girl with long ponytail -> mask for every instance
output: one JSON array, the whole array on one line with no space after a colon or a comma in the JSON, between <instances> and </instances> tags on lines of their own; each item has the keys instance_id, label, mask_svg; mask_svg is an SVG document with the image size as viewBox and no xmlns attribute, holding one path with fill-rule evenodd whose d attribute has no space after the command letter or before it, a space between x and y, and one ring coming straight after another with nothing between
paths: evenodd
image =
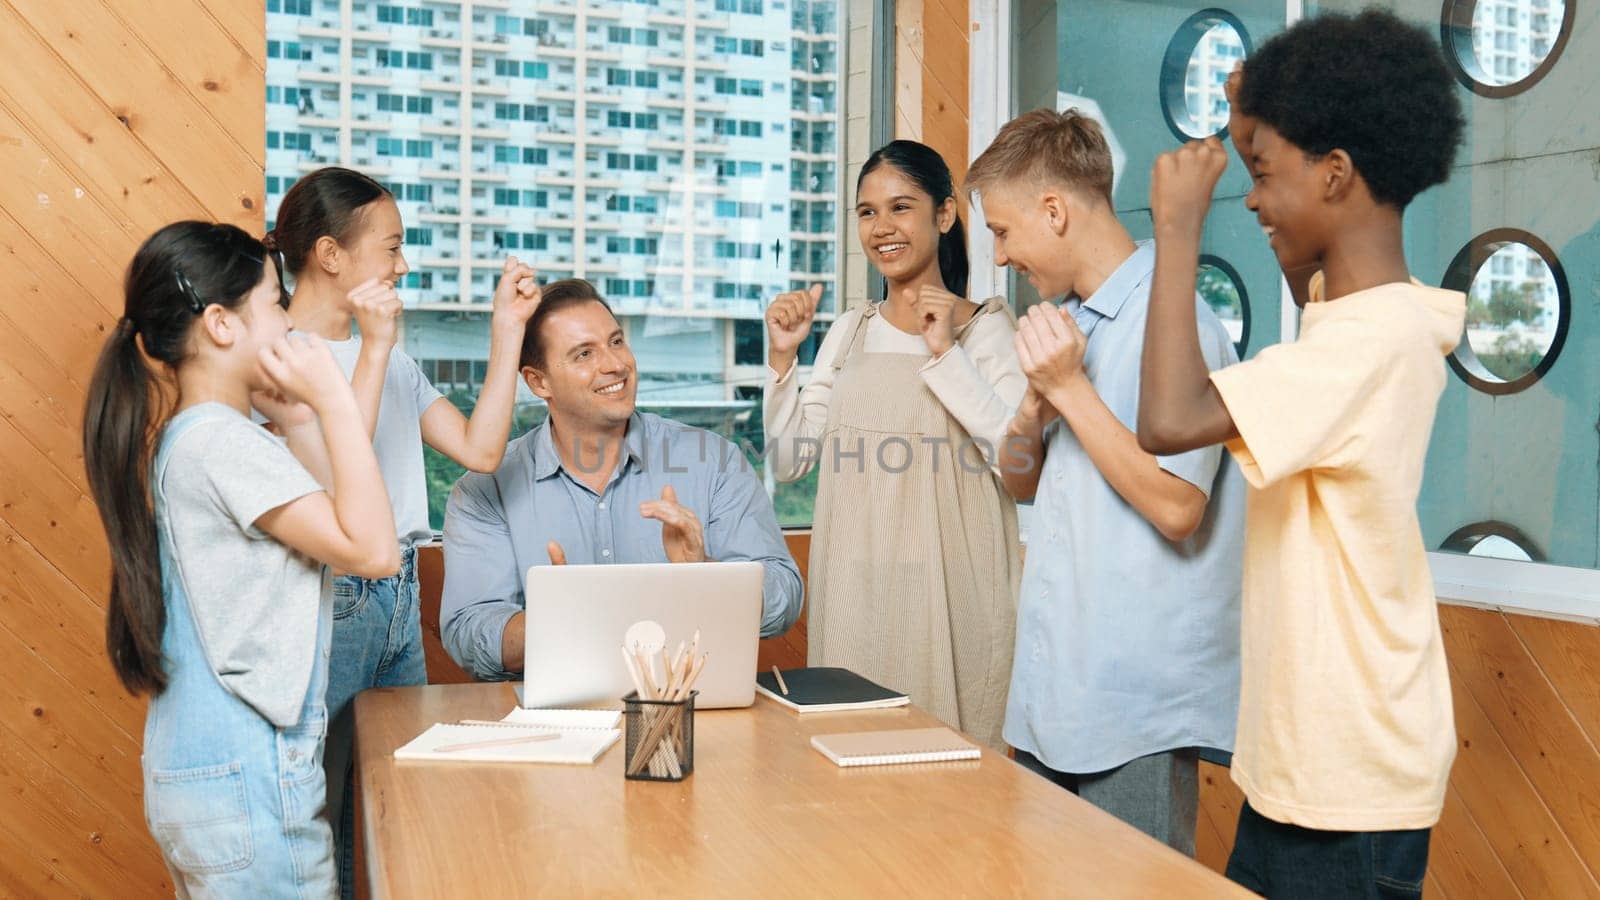
<instances>
[{"instance_id":1,"label":"girl with long ponytail","mask_svg":"<svg viewBox=\"0 0 1600 900\"><path fill-rule=\"evenodd\" d=\"M389 503L351 391L325 344L290 333L276 269L262 243L233 226L190 221L164 226L139 248L126 274L124 314L104 346L90 383L84 421L84 461L113 557L106 644L118 677L131 692L150 694L142 757L146 819L183 896L331 896L337 888L320 762L326 726L325 704L332 603L323 588L323 565L380 577L399 565ZM252 406L266 415L285 439L281 442L248 417Z\"/></svg>"},{"instance_id":2,"label":"girl with long ponytail","mask_svg":"<svg viewBox=\"0 0 1600 900\"><path fill-rule=\"evenodd\" d=\"M1015 323L1004 297L967 301L968 259L950 171L936 150L902 139L872 153L858 177L856 212L862 250L888 283L885 301L843 313L827 331L803 390L794 371L798 347L809 337L823 286L780 295L768 309L769 368L764 407L768 461L780 481L794 481L819 468L808 584L808 663L845 667L905 692L941 719L999 748L1013 647L1016 598L1020 569L1015 505L999 480L1000 443L1027 386L1013 347Z\"/></svg>"}]
</instances>

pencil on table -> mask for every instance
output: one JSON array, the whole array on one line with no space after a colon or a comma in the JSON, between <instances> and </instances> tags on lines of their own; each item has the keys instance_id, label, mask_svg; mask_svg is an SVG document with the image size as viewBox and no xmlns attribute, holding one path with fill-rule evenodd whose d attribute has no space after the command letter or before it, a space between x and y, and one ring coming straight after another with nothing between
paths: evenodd
<instances>
[{"instance_id":1,"label":"pencil on table","mask_svg":"<svg viewBox=\"0 0 1600 900\"><path fill-rule=\"evenodd\" d=\"M779 668L773 664L772 670L782 694L787 697L789 692Z\"/></svg>"},{"instance_id":2,"label":"pencil on table","mask_svg":"<svg viewBox=\"0 0 1600 900\"><path fill-rule=\"evenodd\" d=\"M450 752L485 748L541 741L555 740L561 737L560 733L554 732L547 732L516 737L453 744L436 747L434 752Z\"/></svg>"}]
</instances>

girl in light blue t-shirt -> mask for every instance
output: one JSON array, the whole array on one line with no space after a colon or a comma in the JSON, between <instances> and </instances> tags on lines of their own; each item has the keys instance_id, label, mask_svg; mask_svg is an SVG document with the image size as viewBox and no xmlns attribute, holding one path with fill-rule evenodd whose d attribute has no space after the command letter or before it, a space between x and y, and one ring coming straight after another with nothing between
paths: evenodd
<instances>
[{"instance_id":1,"label":"girl in light blue t-shirt","mask_svg":"<svg viewBox=\"0 0 1600 900\"><path fill-rule=\"evenodd\" d=\"M329 794L339 844L345 896L353 896L353 805L343 787L350 773L350 723L345 711L357 693L368 688L426 684L414 545L431 540L423 450L425 443L471 471L490 473L498 467L510 434L524 328L541 298L532 269L509 257L504 263L492 307L487 374L470 420L438 392L410 357L396 347L402 304L395 287L410 270L403 252L405 230L393 195L375 180L349 169L328 166L300 178L283 197L266 244L278 251L295 284L288 308L298 328L326 338L353 386L393 507L402 560L398 575L378 580L345 575L334 580L333 656L326 703L335 723L328 749Z\"/></svg>"},{"instance_id":2,"label":"girl in light blue t-shirt","mask_svg":"<svg viewBox=\"0 0 1600 900\"><path fill-rule=\"evenodd\" d=\"M324 812L323 750L331 609L322 588L324 564L370 577L390 576L400 565L389 503L352 395L329 349L320 339L293 334L281 301L278 275L263 244L230 225L188 221L166 226L144 242L128 268L124 315L103 348L89 387L84 423L86 468L114 561L106 640L115 670L129 691L150 694L142 756L146 820L182 895L269 896L293 887L300 896L330 896L337 890L331 836ZM157 380L147 359L164 366L178 387L175 413L163 422ZM248 417L254 404L286 439L281 443Z\"/></svg>"}]
</instances>

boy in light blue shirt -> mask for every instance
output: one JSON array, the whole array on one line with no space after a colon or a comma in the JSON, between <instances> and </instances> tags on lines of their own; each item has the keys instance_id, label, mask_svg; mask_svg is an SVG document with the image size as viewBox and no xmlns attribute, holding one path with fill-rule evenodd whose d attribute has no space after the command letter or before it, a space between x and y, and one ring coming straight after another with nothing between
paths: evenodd
<instances>
[{"instance_id":1,"label":"boy in light blue shirt","mask_svg":"<svg viewBox=\"0 0 1600 900\"><path fill-rule=\"evenodd\" d=\"M986 222L995 235L996 262L1024 274L1044 298L1064 298L1060 306L1041 303L1021 318L1016 345L1030 387L1008 431L1001 469L1006 486L1018 500L1035 500L1018 611L1017 642L1004 734L1020 762L1181 852L1193 856L1200 749L1231 751L1238 701L1243 482L1217 447L1161 458L1140 450L1135 433L1145 323L1154 264L1154 245L1136 243L1114 215L1110 153L1097 123L1076 112L1037 110L1008 123L968 172L967 189L980 197ZM1211 310L1196 297L1199 334L1208 365L1215 369L1238 361L1230 338Z\"/></svg>"}]
</instances>

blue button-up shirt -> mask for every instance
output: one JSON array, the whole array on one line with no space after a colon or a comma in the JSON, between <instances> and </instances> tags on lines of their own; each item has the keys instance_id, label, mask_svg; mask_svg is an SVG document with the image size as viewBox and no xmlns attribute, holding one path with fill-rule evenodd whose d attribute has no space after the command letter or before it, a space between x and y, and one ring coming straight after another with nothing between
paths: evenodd
<instances>
[{"instance_id":1,"label":"blue button-up shirt","mask_svg":"<svg viewBox=\"0 0 1600 900\"><path fill-rule=\"evenodd\" d=\"M1204 491L1210 497L1202 525L1183 543L1170 543L1108 484L1071 430L1058 419L1047 435L1045 460L1035 499L1019 602L1016 644L1004 739L1059 771L1084 774L1108 770L1144 755L1188 746L1232 750L1239 696L1239 608L1242 572L1243 480L1220 446L1157 459L1162 468ZM1154 259L1154 245L1144 242L1088 300L1066 305L1088 338L1083 367L1102 400L1125 427L1136 429L1141 363ZM1211 370L1238 361L1230 337L1206 303L1195 299L1203 354Z\"/></svg>"},{"instance_id":2,"label":"blue button-up shirt","mask_svg":"<svg viewBox=\"0 0 1600 900\"><path fill-rule=\"evenodd\" d=\"M525 608L524 577L530 566L549 564L547 542L557 541L571 564L666 563L661 522L641 516L640 503L660 499L664 486L672 485L681 504L693 510L703 525L706 557L721 561L754 560L765 566L762 636L781 634L797 620L802 602L802 582L779 528L770 498L740 449L718 435L645 413L635 413L628 423L624 451L603 491L597 494L566 469L554 447L548 421L510 443L500 466L492 475L469 473L458 481L447 504L444 541L446 568L440 619L443 644L454 660L478 677L492 680L516 677L502 667L502 635L507 621Z\"/></svg>"}]
</instances>

